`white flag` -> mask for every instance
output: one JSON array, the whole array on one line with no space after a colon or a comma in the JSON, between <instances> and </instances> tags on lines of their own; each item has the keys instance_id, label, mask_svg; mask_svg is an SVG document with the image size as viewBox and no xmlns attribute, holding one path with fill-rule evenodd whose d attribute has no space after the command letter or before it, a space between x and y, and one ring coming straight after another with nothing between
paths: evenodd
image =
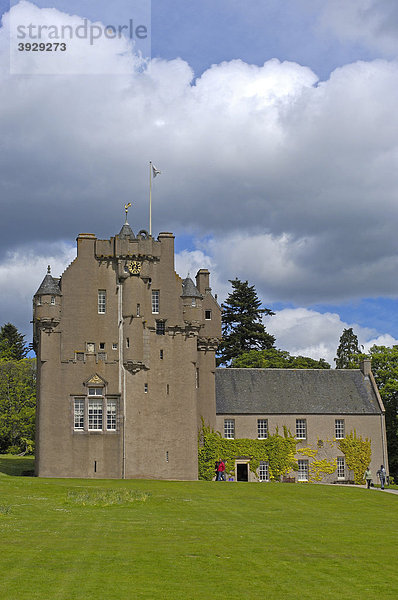
<instances>
[{"instance_id":1,"label":"white flag","mask_svg":"<svg viewBox=\"0 0 398 600\"><path fill-rule=\"evenodd\" d=\"M154 179L158 174L161 174L161 171L157 169L156 168L153 164L152 167L152 171Z\"/></svg>"}]
</instances>

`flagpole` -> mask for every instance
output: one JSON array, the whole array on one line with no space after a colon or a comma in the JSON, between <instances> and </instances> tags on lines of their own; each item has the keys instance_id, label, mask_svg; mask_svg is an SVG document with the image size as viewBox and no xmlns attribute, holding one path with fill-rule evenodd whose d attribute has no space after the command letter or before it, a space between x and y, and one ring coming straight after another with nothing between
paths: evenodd
<instances>
[{"instance_id":1,"label":"flagpole","mask_svg":"<svg viewBox=\"0 0 398 600\"><path fill-rule=\"evenodd\" d=\"M150 160L149 165L149 234L151 237L152 231L152 181L152 163Z\"/></svg>"}]
</instances>

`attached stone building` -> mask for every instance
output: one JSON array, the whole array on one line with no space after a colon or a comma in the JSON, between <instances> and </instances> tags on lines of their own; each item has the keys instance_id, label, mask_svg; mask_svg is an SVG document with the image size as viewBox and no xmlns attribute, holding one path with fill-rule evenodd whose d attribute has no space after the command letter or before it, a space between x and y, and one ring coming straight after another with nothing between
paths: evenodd
<instances>
[{"instance_id":1,"label":"attached stone building","mask_svg":"<svg viewBox=\"0 0 398 600\"><path fill-rule=\"evenodd\" d=\"M338 472L331 479L351 479L336 449L328 442L356 428L357 433L372 440L372 470L387 462L383 406L367 362L361 371L260 369L215 369L215 354L221 335L221 310L211 292L208 270L198 270L195 283L188 277L184 280L174 271L174 235L160 232L157 240L142 230L135 236L127 220L119 234L106 240L97 239L94 234L80 234L77 239L77 256L58 280L48 272L34 297L34 345L38 360L38 385L36 473L44 477L146 478L196 480L198 475L197 441L202 419L226 437L262 438L285 425L300 439L299 445L324 445L327 458L337 458ZM248 468L248 457L236 457L235 478L242 480L257 479ZM309 466L307 457L298 455L300 470L297 478L305 481ZM264 462L258 474L260 479L267 480L267 466Z\"/></svg>"},{"instance_id":2,"label":"attached stone building","mask_svg":"<svg viewBox=\"0 0 398 600\"><path fill-rule=\"evenodd\" d=\"M311 464L314 458L335 461L337 469L333 474L323 476L323 482L354 480L354 474L348 470L344 455L339 449L338 441L354 431L359 435L370 440L372 453L371 467L375 480L377 471L382 463L388 469L384 408L372 373L370 360L364 360L359 370L311 369L216 369L217 428L225 438L252 438L263 439L278 429L281 434L285 426L298 440L296 457L300 471L289 475L300 481L311 480ZM248 457L237 457L235 467L235 478L242 480L258 480L248 467ZM265 462L257 475L263 480L268 480L268 467Z\"/></svg>"}]
</instances>

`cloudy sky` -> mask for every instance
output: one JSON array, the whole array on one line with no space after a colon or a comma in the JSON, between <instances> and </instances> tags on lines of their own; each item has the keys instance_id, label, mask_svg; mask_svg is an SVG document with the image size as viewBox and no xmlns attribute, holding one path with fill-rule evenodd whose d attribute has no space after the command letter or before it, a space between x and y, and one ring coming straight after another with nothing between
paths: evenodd
<instances>
[{"instance_id":1,"label":"cloudy sky","mask_svg":"<svg viewBox=\"0 0 398 600\"><path fill-rule=\"evenodd\" d=\"M0 2L2 18L0 33L0 184L1 188L0 245L0 324L11 321L31 340L31 299L51 263L53 275L58 276L74 257L77 233L90 231L106 239L120 230L126 202L134 202L128 218L135 231L148 227L148 160L163 171L154 182L153 232L172 231L176 234L177 270L183 276L205 266L212 271L212 288L223 300L230 290L228 280L237 277L254 284L263 303L278 313L266 323L282 349L332 361L343 327L352 326L366 349L371 343L398 344L398 3L394 0L152 0L152 6L144 0L49 0ZM18 43L66 42L65 52L21 51ZM97 33L95 39L75 35L78 27ZM53 39L67 25L74 38ZM39 24L48 28L33 40ZM37 29L27 34L30 23Z\"/></svg>"}]
</instances>

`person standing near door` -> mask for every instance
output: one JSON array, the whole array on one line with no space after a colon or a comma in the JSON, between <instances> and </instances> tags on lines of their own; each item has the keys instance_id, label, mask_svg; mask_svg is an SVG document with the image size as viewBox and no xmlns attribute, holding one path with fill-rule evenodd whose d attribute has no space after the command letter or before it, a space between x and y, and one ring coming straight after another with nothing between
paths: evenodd
<instances>
[{"instance_id":1,"label":"person standing near door","mask_svg":"<svg viewBox=\"0 0 398 600\"><path fill-rule=\"evenodd\" d=\"M217 481L225 481L225 464L223 460L221 459L218 466L218 470Z\"/></svg>"}]
</instances>

